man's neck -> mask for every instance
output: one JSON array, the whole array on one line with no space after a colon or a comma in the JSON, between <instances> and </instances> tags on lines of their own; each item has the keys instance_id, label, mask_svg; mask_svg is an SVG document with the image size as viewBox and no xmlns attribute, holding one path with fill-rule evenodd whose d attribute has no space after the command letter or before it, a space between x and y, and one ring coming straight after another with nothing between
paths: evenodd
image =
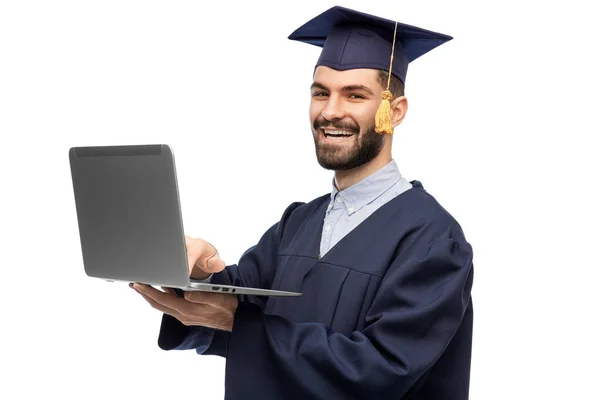
<instances>
[{"instance_id":1,"label":"man's neck","mask_svg":"<svg viewBox=\"0 0 600 400\"><path fill-rule=\"evenodd\" d=\"M345 170L335 171L335 183L336 187L340 192L349 187L357 183L378 171L391 161L391 155L383 157L377 157L371 161L359 167L349 170Z\"/></svg>"}]
</instances>

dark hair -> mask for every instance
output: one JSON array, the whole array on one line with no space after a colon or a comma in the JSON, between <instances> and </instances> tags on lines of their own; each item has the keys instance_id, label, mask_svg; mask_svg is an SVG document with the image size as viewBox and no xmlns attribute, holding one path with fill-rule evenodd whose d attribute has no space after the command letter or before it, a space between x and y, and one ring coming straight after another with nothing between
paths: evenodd
<instances>
[{"instance_id":1,"label":"dark hair","mask_svg":"<svg viewBox=\"0 0 600 400\"><path fill-rule=\"evenodd\" d=\"M404 95L404 85L401 80L396 77L392 73L390 81L390 87L389 89L392 94L393 98L397 98ZM378 82L380 83L384 90L387 88L388 76L388 72L383 70L378 70Z\"/></svg>"}]
</instances>

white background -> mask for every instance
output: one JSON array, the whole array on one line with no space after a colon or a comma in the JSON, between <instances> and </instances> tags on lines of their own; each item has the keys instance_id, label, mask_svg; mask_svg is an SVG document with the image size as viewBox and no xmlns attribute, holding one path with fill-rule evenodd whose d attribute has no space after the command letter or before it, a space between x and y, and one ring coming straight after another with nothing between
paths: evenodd
<instances>
[{"instance_id":1,"label":"white background","mask_svg":"<svg viewBox=\"0 0 600 400\"><path fill-rule=\"evenodd\" d=\"M318 167L308 121L309 87L319 48L286 40L291 31L336 3L328 1L269 4L265 2L135 1L0 1L1 264L0 397L4 399L50 396L64 399L129 398L163 399L190 393L192 398L223 398L224 360L188 352L163 352L156 344L161 315L124 284L88 279L83 270L67 153L71 146L152 143L169 143L176 153L186 233L214 242L227 263L235 263L292 201L307 201L330 190L331 173ZM600 64L596 57L600 36L594 13L581 2L457 1L345 1L338 4L451 35L456 38L412 63L407 78L408 116L395 134L393 155L408 180L418 179L461 224L475 251L474 313L471 399L598 399L598 267L598 133L597 117Z\"/></svg>"}]
</instances>

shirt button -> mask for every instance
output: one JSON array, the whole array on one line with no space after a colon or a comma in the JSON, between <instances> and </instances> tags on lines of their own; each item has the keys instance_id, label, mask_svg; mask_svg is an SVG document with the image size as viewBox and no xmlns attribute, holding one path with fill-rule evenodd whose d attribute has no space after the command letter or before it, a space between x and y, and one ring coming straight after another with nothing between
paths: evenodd
<instances>
[{"instance_id":1,"label":"shirt button","mask_svg":"<svg viewBox=\"0 0 600 400\"><path fill-rule=\"evenodd\" d=\"M351 214L352 213L354 212L354 207L349 207L348 210Z\"/></svg>"},{"instance_id":2,"label":"shirt button","mask_svg":"<svg viewBox=\"0 0 600 400\"><path fill-rule=\"evenodd\" d=\"M324 226L325 230L326 231L328 232L330 229L331 228L329 224L328 224Z\"/></svg>"},{"instance_id":3,"label":"shirt button","mask_svg":"<svg viewBox=\"0 0 600 400\"><path fill-rule=\"evenodd\" d=\"M336 199L337 202L340 203L342 202L341 196L340 198L339 195Z\"/></svg>"}]
</instances>

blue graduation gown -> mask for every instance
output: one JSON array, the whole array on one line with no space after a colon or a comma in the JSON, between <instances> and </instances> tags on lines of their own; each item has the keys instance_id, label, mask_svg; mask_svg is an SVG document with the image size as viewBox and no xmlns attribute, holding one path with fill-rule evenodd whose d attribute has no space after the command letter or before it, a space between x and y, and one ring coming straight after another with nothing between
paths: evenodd
<instances>
[{"instance_id":1,"label":"blue graduation gown","mask_svg":"<svg viewBox=\"0 0 600 400\"><path fill-rule=\"evenodd\" d=\"M417 181L412 181L413 187L382 206L320 258L319 251L323 221L329 200L329 194L307 203L294 203L286 209L280 221L269 229L257 244L243 255L237 265L232 265L213 277L213 282L302 292L304 296L293 298L269 298L253 296L241 296L231 333L200 327L187 327L169 315L164 314L159 337L159 346L164 349L194 349L201 354L214 354L226 357L225 399L378 399L459 400L468 399L471 351L472 323L471 289L473 276L472 250L457 222Z\"/></svg>"}]
</instances>

